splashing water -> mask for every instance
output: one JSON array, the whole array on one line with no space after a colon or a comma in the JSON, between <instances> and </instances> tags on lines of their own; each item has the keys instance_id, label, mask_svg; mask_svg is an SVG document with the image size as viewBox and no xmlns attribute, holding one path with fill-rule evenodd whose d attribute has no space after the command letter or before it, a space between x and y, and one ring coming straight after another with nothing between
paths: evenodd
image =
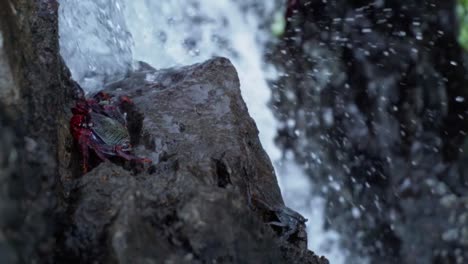
<instances>
[{"instance_id":1,"label":"splashing water","mask_svg":"<svg viewBox=\"0 0 468 264\"><path fill-rule=\"evenodd\" d=\"M98 90L106 82L121 78L130 68L133 59L131 49L133 44L131 34L127 31L120 0L98 0L94 1L86 0L60 0L59 21L60 47L62 56L69 67L73 77L87 92L93 92Z\"/></svg>"},{"instance_id":2,"label":"splashing water","mask_svg":"<svg viewBox=\"0 0 468 264\"><path fill-rule=\"evenodd\" d=\"M276 9L274 1L234 0L183 0L161 1L139 0L62 0L60 7L60 37L61 52L75 79L89 92L95 91L107 81L120 77L131 68L133 60L145 61L154 67L159 68L190 64L206 60L213 56L224 56L230 59L238 71L242 93L250 113L256 122L260 132L260 141L274 163L281 189L287 205L301 213L308 219L309 248L320 255L324 255L333 263L344 263L344 251L337 246L338 237L335 233L323 230L324 220L323 213L324 201L311 195L311 183L300 168L290 156L281 161L281 151L274 145L277 123L267 106L271 93L266 81L266 66L263 60L264 47L271 33L261 29L261 18L272 15Z\"/></svg>"}]
</instances>

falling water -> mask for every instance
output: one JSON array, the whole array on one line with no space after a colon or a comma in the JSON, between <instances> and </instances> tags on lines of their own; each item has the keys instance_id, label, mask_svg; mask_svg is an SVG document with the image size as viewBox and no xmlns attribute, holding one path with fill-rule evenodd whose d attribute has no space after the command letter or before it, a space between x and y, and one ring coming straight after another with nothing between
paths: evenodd
<instances>
[{"instance_id":1,"label":"falling water","mask_svg":"<svg viewBox=\"0 0 468 264\"><path fill-rule=\"evenodd\" d=\"M242 93L251 115L256 121L263 146L274 163L281 189L287 205L303 214L308 220L309 248L320 255L324 255L334 264L344 263L345 253L339 247L337 234L323 229L325 220L323 215L324 201L318 197L311 195L312 184L300 168L288 154L284 159L274 143L277 123L267 105L272 95L265 79L274 77L263 60L265 43L272 37L268 27L262 26L266 17L272 16L277 8L273 1L237 0L176 0L166 1L132 0L61 0L60 20L61 52L75 79L89 92L96 91L104 83L123 76L132 66L134 59L147 62L156 68L164 68L201 62L213 56L227 56L235 66L239 75Z\"/></svg>"}]
</instances>

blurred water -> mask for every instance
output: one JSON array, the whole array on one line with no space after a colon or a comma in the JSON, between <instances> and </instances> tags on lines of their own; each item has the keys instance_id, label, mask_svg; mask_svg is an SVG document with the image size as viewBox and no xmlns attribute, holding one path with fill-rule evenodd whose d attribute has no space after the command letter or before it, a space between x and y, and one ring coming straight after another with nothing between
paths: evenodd
<instances>
[{"instance_id":1,"label":"blurred water","mask_svg":"<svg viewBox=\"0 0 468 264\"><path fill-rule=\"evenodd\" d=\"M157 68L162 68L190 64L203 61L213 56L224 56L229 58L235 66L239 75L242 93L251 115L256 122L260 132L260 141L274 163L283 195L288 206L298 211L308 219L309 248L319 255L324 255L334 264L345 263L343 250L338 247L338 234L324 230L323 200L311 195L311 183L298 165L288 156L283 161L281 151L274 145L277 123L267 105L272 94L265 79L274 77L274 71L269 70L263 59L265 43L271 37L269 31L261 29L261 25L268 17L273 16L277 9L273 1L237 0L180 0L162 1L140 0L110 0L106 1L74 0L61 0L60 17L61 52L74 77L88 92L97 90L103 83L117 74L117 77L130 70L132 59L144 61Z\"/></svg>"},{"instance_id":2,"label":"blurred water","mask_svg":"<svg viewBox=\"0 0 468 264\"><path fill-rule=\"evenodd\" d=\"M89 92L99 90L103 83L123 77L126 72L130 69L133 59L132 52L132 37L127 29L120 0L60 0L59 21L60 46L62 56L69 67L71 71L73 78L77 81Z\"/></svg>"}]
</instances>

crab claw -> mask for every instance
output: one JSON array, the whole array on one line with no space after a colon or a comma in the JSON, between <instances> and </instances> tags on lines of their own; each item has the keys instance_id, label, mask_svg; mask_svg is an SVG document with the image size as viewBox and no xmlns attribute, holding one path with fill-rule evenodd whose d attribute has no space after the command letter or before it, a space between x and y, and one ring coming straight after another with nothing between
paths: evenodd
<instances>
[{"instance_id":1,"label":"crab claw","mask_svg":"<svg viewBox=\"0 0 468 264\"><path fill-rule=\"evenodd\" d=\"M105 92L101 91L99 92L93 97L99 101L109 101L112 97L111 95Z\"/></svg>"},{"instance_id":2,"label":"crab claw","mask_svg":"<svg viewBox=\"0 0 468 264\"><path fill-rule=\"evenodd\" d=\"M127 96L120 96L119 99L121 104L125 103L132 104L133 104L133 101Z\"/></svg>"}]
</instances>

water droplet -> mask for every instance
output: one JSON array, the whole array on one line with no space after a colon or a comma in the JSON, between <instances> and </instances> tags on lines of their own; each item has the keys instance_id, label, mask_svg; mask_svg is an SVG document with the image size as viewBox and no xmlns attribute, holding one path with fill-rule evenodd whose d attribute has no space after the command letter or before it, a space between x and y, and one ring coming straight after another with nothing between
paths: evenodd
<instances>
[{"instance_id":1,"label":"water droplet","mask_svg":"<svg viewBox=\"0 0 468 264\"><path fill-rule=\"evenodd\" d=\"M359 209L355 207L353 207L352 210L352 215L355 219L360 218L361 214Z\"/></svg>"}]
</instances>

